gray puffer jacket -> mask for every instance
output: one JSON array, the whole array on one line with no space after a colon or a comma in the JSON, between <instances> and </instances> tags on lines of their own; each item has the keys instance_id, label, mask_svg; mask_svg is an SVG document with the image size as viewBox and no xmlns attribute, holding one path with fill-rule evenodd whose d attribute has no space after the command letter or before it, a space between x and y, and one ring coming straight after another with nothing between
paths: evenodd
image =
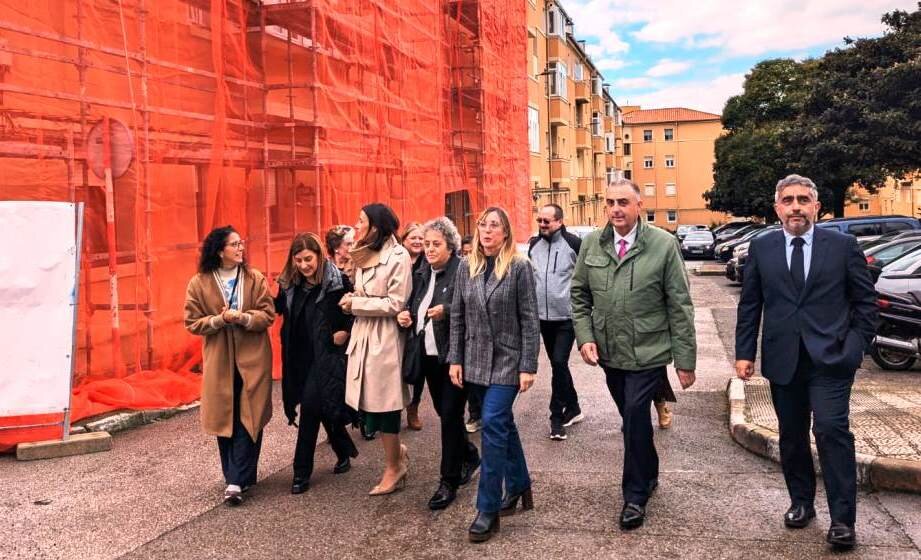
<instances>
[{"instance_id":1,"label":"gray puffer jacket","mask_svg":"<svg viewBox=\"0 0 921 560\"><path fill-rule=\"evenodd\" d=\"M581 245L581 238L566 231L564 225L548 239L539 236L531 237L528 253L535 275L539 319L543 321L561 321L571 319L570 287L576 261Z\"/></svg>"}]
</instances>

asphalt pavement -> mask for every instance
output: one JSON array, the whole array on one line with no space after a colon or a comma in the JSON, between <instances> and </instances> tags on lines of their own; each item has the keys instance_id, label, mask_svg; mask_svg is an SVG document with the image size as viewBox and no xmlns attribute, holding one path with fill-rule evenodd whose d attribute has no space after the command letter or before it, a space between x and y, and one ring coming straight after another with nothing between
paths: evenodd
<instances>
[{"instance_id":1,"label":"asphalt pavement","mask_svg":"<svg viewBox=\"0 0 921 560\"><path fill-rule=\"evenodd\" d=\"M439 453L437 420L427 393L422 407L423 431L404 433L412 461L407 489L386 497L367 496L382 470L380 442L356 439L361 453L348 474L332 475L334 455L326 444L320 444L311 489L301 496L289 495L294 429L284 425L276 389L276 415L265 433L259 483L239 509L221 505L222 484L215 440L200 433L197 410L115 435L114 448L108 453L24 463L9 456L0 457L0 516L7 521L0 529L0 558L114 559L119 558L336 558L543 558L820 558L831 555L823 539L829 520L823 492L819 490L817 522L800 532L784 529L781 517L789 503L779 466L740 447L729 437L726 385L731 375L731 349L738 289L719 277L692 277L700 354L697 385L682 392L673 373L670 377L678 395L673 429L655 432L661 461L660 487L649 503L647 524L629 534L618 530L622 455L621 424L600 370L583 364L574 350L571 365L586 421L571 428L566 442L548 440L549 365L542 350L538 383L516 403L516 415L534 485L535 510L503 519L500 533L486 544L467 543L466 530L474 515L475 483L460 490L457 502L444 512L429 512L426 502L437 486ZM860 545L848 558L921 558L921 495L860 491L857 528Z\"/></svg>"}]
</instances>

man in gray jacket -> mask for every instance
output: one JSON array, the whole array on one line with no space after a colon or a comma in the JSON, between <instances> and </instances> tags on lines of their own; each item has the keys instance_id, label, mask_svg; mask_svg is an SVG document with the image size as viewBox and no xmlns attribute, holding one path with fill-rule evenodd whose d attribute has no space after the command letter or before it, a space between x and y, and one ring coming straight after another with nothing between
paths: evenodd
<instances>
[{"instance_id":1,"label":"man in gray jacket","mask_svg":"<svg viewBox=\"0 0 921 560\"><path fill-rule=\"evenodd\" d=\"M580 408L568 363L575 337L572 320L570 296L570 285L581 242L580 238L566 231L563 221L563 209L555 204L547 204L540 209L537 219L540 234L530 239L528 253L535 275L541 335L552 367L552 389L550 405L550 440L567 440L566 428L583 420L584 416Z\"/></svg>"}]
</instances>

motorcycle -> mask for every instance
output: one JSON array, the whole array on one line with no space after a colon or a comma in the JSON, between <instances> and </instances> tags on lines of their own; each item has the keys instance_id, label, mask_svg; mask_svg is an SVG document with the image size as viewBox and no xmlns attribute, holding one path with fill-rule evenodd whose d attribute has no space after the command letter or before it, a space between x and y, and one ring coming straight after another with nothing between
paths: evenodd
<instances>
[{"instance_id":1,"label":"motorcycle","mask_svg":"<svg viewBox=\"0 0 921 560\"><path fill-rule=\"evenodd\" d=\"M885 370L906 370L912 367L921 356L921 292L911 292L904 294L893 294L879 291L877 300L880 321L878 325L876 335L872 341L870 354L873 361Z\"/></svg>"}]
</instances>

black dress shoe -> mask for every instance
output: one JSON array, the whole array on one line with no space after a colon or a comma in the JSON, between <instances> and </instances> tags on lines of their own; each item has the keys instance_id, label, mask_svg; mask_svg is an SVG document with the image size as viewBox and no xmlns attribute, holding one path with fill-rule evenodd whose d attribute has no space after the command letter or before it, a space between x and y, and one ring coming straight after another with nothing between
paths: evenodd
<instances>
[{"instance_id":1,"label":"black dress shoe","mask_svg":"<svg viewBox=\"0 0 921 560\"><path fill-rule=\"evenodd\" d=\"M484 542L490 539L494 533L498 532L500 528L500 522L498 512L486 513L488 512L478 512L468 531L468 537L471 542Z\"/></svg>"},{"instance_id":2,"label":"black dress shoe","mask_svg":"<svg viewBox=\"0 0 921 560\"><path fill-rule=\"evenodd\" d=\"M431 510L441 510L446 508L456 499L456 490L452 485L444 481L441 481L439 487L429 501L428 506Z\"/></svg>"},{"instance_id":3,"label":"black dress shoe","mask_svg":"<svg viewBox=\"0 0 921 560\"><path fill-rule=\"evenodd\" d=\"M309 489L309 480L301 478L294 478L291 489L291 494L301 494L305 492Z\"/></svg>"},{"instance_id":4,"label":"black dress shoe","mask_svg":"<svg viewBox=\"0 0 921 560\"><path fill-rule=\"evenodd\" d=\"M816 513L813 507L801 505L792 505L784 515L784 522L786 527L795 529L804 528L809 525L810 521L816 517Z\"/></svg>"},{"instance_id":5,"label":"black dress shoe","mask_svg":"<svg viewBox=\"0 0 921 560\"><path fill-rule=\"evenodd\" d=\"M840 550L848 550L853 549L856 544L856 533L854 528L843 523L839 522L833 522L828 532L826 540L834 548Z\"/></svg>"},{"instance_id":6,"label":"black dress shoe","mask_svg":"<svg viewBox=\"0 0 921 560\"><path fill-rule=\"evenodd\" d=\"M651 483L649 485L649 495L651 496L657 489L659 484L658 479L653 479Z\"/></svg>"},{"instance_id":7,"label":"black dress shoe","mask_svg":"<svg viewBox=\"0 0 921 560\"><path fill-rule=\"evenodd\" d=\"M522 511L527 511L533 509L533 496L531 488L528 488L521 493L503 498L499 515L502 516L509 516L515 514L519 501L522 503Z\"/></svg>"},{"instance_id":8,"label":"black dress shoe","mask_svg":"<svg viewBox=\"0 0 921 560\"><path fill-rule=\"evenodd\" d=\"M335 465L333 471L334 474L342 474L347 472L351 469L350 458L346 457L343 459L338 461Z\"/></svg>"},{"instance_id":9,"label":"black dress shoe","mask_svg":"<svg viewBox=\"0 0 921 560\"><path fill-rule=\"evenodd\" d=\"M621 529L628 530L636 529L643 525L645 518L645 507L634 503L626 503L622 510L619 523Z\"/></svg>"},{"instance_id":10,"label":"black dress shoe","mask_svg":"<svg viewBox=\"0 0 921 560\"><path fill-rule=\"evenodd\" d=\"M459 486L463 486L469 483L481 463L479 455L478 455L466 461L462 467L461 478L459 482Z\"/></svg>"}]
</instances>

